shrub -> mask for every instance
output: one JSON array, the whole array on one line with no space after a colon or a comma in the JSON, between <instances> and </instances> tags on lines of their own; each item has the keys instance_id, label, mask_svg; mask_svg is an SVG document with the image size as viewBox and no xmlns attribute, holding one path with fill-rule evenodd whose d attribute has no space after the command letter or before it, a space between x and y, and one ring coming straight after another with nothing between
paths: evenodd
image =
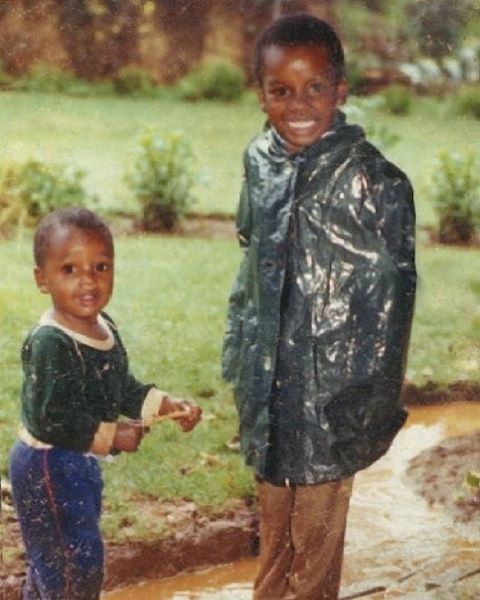
<instances>
[{"instance_id":1,"label":"shrub","mask_svg":"<svg viewBox=\"0 0 480 600\"><path fill-rule=\"evenodd\" d=\"M401 85L390 85L383 93L384 109L395 115L406 115L410 113L412 105L412 94L408 89Z\"/></svg>"},{"instance_id":2,"label":"shrub","mask_svg":"<svg viewBox=\"0 0 480 600\"><path fill-rule=\"evenodd\" d=\"M178 92L181 99L192 101L197 101L201 99L215 99L227 102L233 101L239 99L243 94L245 87L245 77L241 68L229 61L223 60L217 60L204 63L184 77L178 85Z\"/></svg>"},{"instance_id":3,"label":"shrub","mask_svg":"<svg viewBox=\"0 0 480 600\"><path fill-rule=\"evenodd\" d=\"M462 35L469 20L473 19L475 11L475 3L470 0L437 0L433 2L429 0L409 0L406 4L405 9L409 18L408 29L405 33L410 39L414 40L422 52L428 56L436 58L448 55L460 45L462 40Z\"/></svg>"},{"instance_id":4,"label":"shrub","mask_svg":"<svg viewBox=\"0 0 480 600\"><path fill-rule=\"evenodd\" d=\"M365 131L369 140L383 152L385 152L400 141L401 137L385 125L378 117L378 109L382 107L383 102L379 95L373 95L363 98L351 99L344 109L348 117L353 121L363 123Z\"/></svg>"},{"instance_id":5,"label":"shrub","mask_svg":"<svg viewBox=\"0 0 480 600\"><path fill-rule=\"evenodd\" d=\"M400 136L391 130L384 124L373 123L366 125L365 129L369 140L370 140L383 152L385 152L400 141Z\"/></svg>"},{"instance_id":6,"label":"shrub","mask_svg":"<svg viewBox=\"0 0 480 600\"><path fill-rule=\"evenodd\" d=\"M115 92L120 95L131 96L151 96L155 90L155 83L154 78L151 72L142 68L134 66L126 66L119 70L113 79L113 87Z\"/></svg>"},{"instance_id":7,"label":"shrub","mask_svg":"<svg viewBox=\"0 0 480 600\"><path fill-rule=\"evenodd\" d=\"M68 168L60 164L49 165L35 160L30 160L22 164L14 164L3 167L0 173L0 230L4 232L18 225L34 225L45 215L56 208L73 205L80 206L95 204L96 198L87 194L83 186L84 173L80 170Z\"/></svg>"},{"instance_id":8,"label":"shrub","mask_svg":"<svg viewBox=\"0 0 480 600\"><path fill-rule=\"evenodd\" d=\"M3 63L0 59L0 87L4 87L9 85L12 81L12 77L5 71L5 68Z\"/></svg>"},{"instance_id":9,"label":"shrub","mask_svg":"<svg viewBox=\"0 0 480 600\"><path fill-rule=\"evenodd\" d=\"M65 92L78 83L78 80L74 74L69 71L60 68L56 66L45 63L36 63L30 70L27 75L16 81L14 85L15 88L27 91L50 93L55 92Z\"/></svg>"},{"instance_id":10,"label":"shrub","mask_svg":"<svg viewBox=\"0 0 480 600\"><path fill-rule=\"evenodd\" d=\"M462 156L445 153L440 154L438 167L433 175L432 190L436 211L439 217L439 240L443 243L452 243L469 244L474 240L477 226L480 222L480 170L473 151Z\"/></svg>"},{"instance_id":11,"label":"shrub","mask_svg":"<svg viewBox=\"0 0 480 600\"><path fill-rule=\"evenodd\" d=\"M134 193L143 210L143 225L146 230L153 231L172 230L195 201L192 191L193 186L197 180L193 165L194 159L190 144L179 134L170 132L164 135L153 133L147 133L140 142L140 149L135 161L133 171L126 176L127 183Z\"/></svg>"},{"instance_id":12,"label":"shrub","mask_svg":"<svg viewBox=\"0 0 480 600\"><path fill-rule=\"evenodd\" d=\"M455 99L455 103L458 113L468 116L472 116L477 119L480 119L480 85L468 85L470 86L465 86L460 89Z\"/></svg>"}]
</instances>

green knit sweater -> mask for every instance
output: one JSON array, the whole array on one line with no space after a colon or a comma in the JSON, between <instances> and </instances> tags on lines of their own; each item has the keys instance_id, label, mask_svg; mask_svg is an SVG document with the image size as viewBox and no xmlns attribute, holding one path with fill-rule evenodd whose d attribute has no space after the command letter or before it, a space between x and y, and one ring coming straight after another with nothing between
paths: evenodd
<instances>
[{"instance_id":1,"label":"green knit sweater","mask_svg":"<svg viewBox=\"0 0 480 600\"><path fill-rule=\"evenodd\" d=\"M139 418L144 399L153 385L145 385L136 380L129 371L127 353L114 324L107 316L103 315L112 334L109 340L98 342L69 332L54 324L40 324L29 333L22 347L22 361L24 375L22 393L22 421L29 433L42 442L77 452L87 452L101 422L115 422L121 414L131 418Z\"/></svg>"}]
</instances>

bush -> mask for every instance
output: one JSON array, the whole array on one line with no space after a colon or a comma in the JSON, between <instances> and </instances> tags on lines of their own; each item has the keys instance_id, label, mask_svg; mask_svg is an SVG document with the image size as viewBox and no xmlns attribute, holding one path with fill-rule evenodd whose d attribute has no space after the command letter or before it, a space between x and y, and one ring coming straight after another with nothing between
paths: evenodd
<instances>
[{"instance_id":1,"label":"bush","mask_svg":"<svg viewBox=\"0 0 480 600\"><path fill-rule=\"evenodd\" d=\"M78 83L78 80L74 74L66 70L64 70L56 66L45 63L38 63L30 69L28 74L15 82L14 88L28 91L49 93L60 92L65 92Z\"/></svg>"},{"instance_id":2,"label":"bush","mask_svg":"<svg viewBox=\"0 0 480 600\"><path fill-rule=\"evenodd\" d=\"M143 210L143 225L146 230L153 231L172 230L195 201L191 190L197 179L193 166L194 159L191 147L181 135L174 133L168 133L162 136L154 133L147 133L140 142L140 150L134 164L134 170L126 176L127 183L134 193Z\"/></svg>"},{"instance_id":3,"label":"bush","mask_svg":"<svg viewBox=\"0 0 480 600\"><path fill-rule=\"evenodd\" d=\"M115 92L120 95L131 96L149 96L153 94L155 90L155 83L154 78L151 72L142 68L134 66L126 66L119 70L113 79L113 87Z\"/></svg>"},{"instance_id":4,"label":"bush","mask_svg":"<svg viewBox=\"0 0 480 600\"><path fill-rule=\"evenodd\" d=\"M49 64L43 63L37 63L29 72L28 74L19 79L13 80L12 78L10 88L17 90L30 92L49 93L61 93L79 97L98 96L112 95L112 83L108 81L96 82L91 82L77 77L71 72Z\"/></svg>"},{"instance_id":5,"label":"bush","mask_svg":"<svg viewBox=\"0 0 480 600\"><path fill-rule=\"evenodd\" d=\"M407 36L414 41L425 55L436 58L447 56L461 44L463 33L468 22L475 17L475 3L470 0L437 0L433 2L429 0L409 0L405 5L406 12L409 17Z\"/></svg>"},{"instance_id":6,"label":"bush","mask_svg":"<svg viewBox=\"0 0 480 600\"><path fill-rule=\"evenodd\" d=\"M5 68L3 63L0 59L0 87L4 87L8 86L11 82L12 81L12 77L5 71Z\"/></svg>"},{"instance_id":7,"label":"bush","mask_svg":"<svg viewBox=\"0 0 480 600\"><path fill-rule=\"evenodd\" d=\"M390 85L383 93L383 101L385 110L395 115L406 115L410 113L412 105L412 94L408 89L401 85Z\"/></svg>"},{"instance_id":8,"label":"bush","mask_svg":"<svg viewBox=\"0 0 480 600\"><path fill-rule=\"evenodd\" d=\"M73 205L80 206L96 204L96 198L88 195L82 184L85 173L76 169L70 169L60 164L49 165L35 160L30 160L22 164L16 164L3 167L0 172L0 230L5 232L19 225L34 225L44 216L56 208Z\"/></svg>"},{"instance_id":9,"label":"bush","mask_svg":"<svg viewBox=\"0 0 480 600\"><path fill-rule=\"evenodd\" d=\"M480 119L480 85L471 85L469 86L465 86L460 89L455 99L456 108L459 113L468 116L472 116L477 119Z\"/></svg>"},{"instance_id":10,"label":"bush","mask_svg":"<svg viewBox=\"0 0 480 600\"><path fill-rule=\"evenodd\" d=\"M471 152L462 157L457 155L442 153L439 157L439 164L433 175L432 189L436 210L439 217L439 241L444 243L468 244L475 240L476 229L480 222L480 165L476 164L476 156Z\"/></svg>"},{"instance_id":11,"label":"bush","mask_svg":"<svg viewBox=\"0 0 480 600\"><path fill-rule=\"evenodd\" d=\"M382 107L383 103L382 99L377 94L363 98L351 99L344 109L349 119L353 121L362 123L368 138L371 142L384 153L400 141L401 137L385 125L378 117L378 109Z\"/></svg>"},{"instance_id":12,"label":"bush","mask_svg":"<svg viewBox=\"0 0 480 600\"><path fill-rule=\"evenodd\" d=\"M240 67L226 60L215 60L203 64L183 78L178 85L178 91L180 98L189 101L197 101L203 99L215 99L228 102L240 99L245 89L245 77L243 72Z\"/></svg>"}]
</instances>

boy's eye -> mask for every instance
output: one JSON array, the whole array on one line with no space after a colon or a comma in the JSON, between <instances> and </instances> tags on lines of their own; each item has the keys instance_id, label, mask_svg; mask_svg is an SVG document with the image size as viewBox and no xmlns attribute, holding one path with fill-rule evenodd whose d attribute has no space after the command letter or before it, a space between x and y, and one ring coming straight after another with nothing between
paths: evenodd
<instances>
[{"instance_id":1,"label":"boy's eye","mask_svg":"<svg viewBox=\"0 0 480 600\"><path fill-rule=\"evenodd\" d=\"M74 271L74 266L71 264L66 264L62 266L62 271L63 273L68 275L73 273Z\"/></svg>"},{"instance_id":2,"label":"boy's eye","mask_svg":"<svg viewBox=\"0 0 480 600\"><path fill-rule=\"evenodd\" d=\"M98 272L104 272L110 270L110 264L109 264L105 262L101 262L101 263L96 264L95 269Z\"/></svg>"},{"instance_id":3,"label":"boy's eye","mask_svg":"<svg viewBox=\"0 0 480 600\"><path fill-rule=\"evenodd\" d=\"M277 98L281 98L285 97L288 93L288 91L286 87L282 86L278 86L278 87L273 88L270 90L270 94L275 97Z\"/></svg>"},{"instance_id":4,"label":"boy's eye","mask_svg":"<svg viewBox=\"0 0 480 600\"><path fill-rule=\"evenodd\" d=\"M312 93L320 95L324 93L326 89L326 87L324 84L320 83L314 83L310 86L310 90Z\"/></svg>"}]
</instances>

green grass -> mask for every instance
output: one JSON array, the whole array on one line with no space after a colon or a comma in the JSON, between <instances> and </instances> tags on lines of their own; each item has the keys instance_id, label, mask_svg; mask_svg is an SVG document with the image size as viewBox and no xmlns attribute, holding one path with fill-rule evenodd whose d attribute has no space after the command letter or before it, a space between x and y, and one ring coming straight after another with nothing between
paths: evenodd
<instances>
[{"instance_id":1,"label":"green grass","mask_svg":"<svg viewBox=\"0 0 480 600\"><path fill-rule=\"evenodd\" d=\"M420 246L418 256L419 281L416 308L407 376L419 385L429 380L445 383L460 379L480 380L480 281L478 268L479 250L465 250L441 247L425 248Z\"/></svg>"},{"instance_id":2,"label":"green grass","mask_svg":"<svg viewBox=\"0 0 480 600\"><path fill-rule=\"evenodd\" d=\"M105 207L129 210L135 206L122 177L131 166L139 137L147 129L180 131L191 142L203 182L196 190L199 200L194 209L204 212L234 213L242 174L241 158L244 146L262 124L262 114L251 101L233 105L212 102L184 103L168 99L76 98L59 95L5 92L0 94L0 135L3 141L2 160L24 160L31 156L47 162L61 161L76 165L87 173L86 182L90 191L97 193Z\"/></svg>"},{"instance_id":3,"label":"green grass","mask_svg":"<svg viewBox=\"0 0 480 600\"><path fill-rule=\"evenodd\" d=\"M127 501L132 493L167 499L184 498L216 509L231 498L246 497L252 493L252 480L239 455L227 449L226 444L236 432L236 416L230 389L221 379L219 366L227 296L241 255L234 240L205 240L168 237L140 236L117 240L117 272L115 293L108 310L117 322L129 352L133 372L143 381L152 382L174 394L194 398L204 409L205 419L193 433L183 434L174 424L166 423L154 428L136 455L123 455L104 465L107 505L111 509L105 521L106 530L117 535L120 522L143 535L154 535L159 529L150 529ZM409 364L409 378L420 384L429 379L446 382L462 378L479 379L480 353L480 281L478 277L478 252L442 248L420 247L419 260L420 283ZM48 298L36 290L31 274L30 241L28 237L1 243L2 287L0 293L0 309L3 319L0 365L2 376L0 395L0 472L5 473L9 448L13 441L18 420L21 372L19 360L19 349L25 334L48 304Z\"/></svg>"},{"instance_id":4,"label":"green grass","mask_svg":"<svg viewBox=\"0 0 480 600\"><path fill-rule=\"evenodd\" d=\"M130 210L136 206L123 180L124 173L130 168L137 140L147 128L182 131L192 144L204 182L196 191L199 199L194 209L203 212L218 212L231 214L235 212L242 171L241 158L245 145L262 126L264 117L251 93L241 103L227 104L213 102L183 103L167 97L159 99L134 99L109 97L77 98L58 95L12 92L2 92L0 96L0 136L3 141L2 160L22 160L33 157L46 161L64 161L86 171L89 190L98 194L104 207ZM411 115L392 117L379 110L367 113L368 120L378 125L383 125L400 136L400 141L387 151L387 155L409 174L416 190L418 218L420 225L433 225L436 220L429 196L429 185L436 155L442 150L456 150L477 149L480 136L480 121L456 115L448 102L418 98Z\"/></svg>"}]
</instances>

